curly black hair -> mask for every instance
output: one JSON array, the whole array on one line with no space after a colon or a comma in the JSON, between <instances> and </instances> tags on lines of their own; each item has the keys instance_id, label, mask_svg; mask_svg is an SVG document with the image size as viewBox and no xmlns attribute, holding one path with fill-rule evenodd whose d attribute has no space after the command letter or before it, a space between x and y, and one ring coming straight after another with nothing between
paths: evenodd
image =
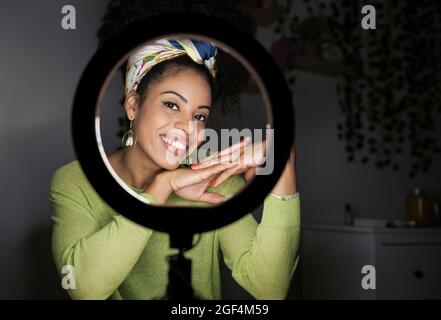
<instances>
[{"instance_id":1,"label":"curly black hair","mask_svg":"<svg viewBox=\"0 0 441 320\"><path fill-rule=\"evenodd\" d=\"M97 32L98 43L99 48L114 35L121 30L128 24L149 16L171 12L194 12L216 17L223 19L237 28L246 33L253 36L256 31L256 24L250 15L240 9L238 6L239 1L227 0L195 0L191 1L179 0L111 0L108 5L107 10L102 20L102 23ZM234 112L239 107L240 101L240 94L244 90L248 83L249 77L248 73L242 65L232 57L220 50L216 56L217 71L219 71L216 76L217 102L216 104L222 113L227 113ZM124 75L125 66L121 69Z\"/></svg>"}]
</instances>

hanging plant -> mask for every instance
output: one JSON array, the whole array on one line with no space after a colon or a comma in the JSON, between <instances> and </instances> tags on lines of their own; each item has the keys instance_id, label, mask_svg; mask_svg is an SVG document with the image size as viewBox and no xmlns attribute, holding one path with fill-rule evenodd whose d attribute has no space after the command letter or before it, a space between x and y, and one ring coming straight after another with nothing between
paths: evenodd
<instances>
[{"instance_id":1,"label":"hanging plant","mask_svg":"<svg viewBox=\"0 0 441 320\"><path fill-rule=\"evenodd\" d=\"M345 143L348 161L355 161L363 163L372 163L379 168L390 168L395 171L399 169L406 155L412 161L408 170L409 177L414 177L420 173L427 173L432 165L435 154L441 151L436 134L439 125L435 120L441 110L440 33L441 4L436 1L409 2L392 0L387 2L379 1L372 1L368 3L375 6L377 15L377 29L368 31L364 30L360 27L360 14L363 2L348 1L334 2L331 6L331 13L328 19L332 33L342 50L345 62L352 67L344 75L338 85L339 103L344 120L338 124L338 137ZM418 29L418 37L414 36Z\"/></svg>"},{"instance_id":2,"label":"hanging plant","mask_svg":"<svg viewBox=\"0 0 441 320\"><path fill-rule=\"evenodd\" d=\"M273 55L287 75L290 84L294 86L295 80L293 62L297 53L313 55L319 46L321 57L333 61L343 61L348 68L344 68L337 85L337 91L342 118L337 126L339 139L344 142L348 161L375 165L378 169L389 168L396 171L406 164L408 158L411 162L407 170L409 177L428 172L433 164L435 155L441 152L438 136L439 125L438 121L441 111L441 4L435 0L426 0L418 2L392 0L386 1L351 1L347 0L326 2L322 1L304 0L300 1L307 16L300 19L294 8L294 1L285 0L280 3L279 17L273 31L278 37L272 48ZM376 9L376 29L367 31L360 27L362 5L373 5ZM289 41L296 45L294 57L290 61L286 52L292 53L293 46ZM304 48L309 45L312 49Z\"/></svg>"},{"instance_id":3,"label":"hanging plant","mask_svg":"<svg viewBox=\"0 0 441 320\"><path fill-rule=\"evenodd\" d=\"M294 61L295 57L300 51L297 29L299 18L295 13L293 9L293 5L294 1L285 0L283 1L279 0L278 5L279 10L278 15L273 31L277 38L271 45L271 54L280 67L285 73L289 84L293 86L295 82L295 78L292 72L294 71Z\"/></svg>"}]
</instances>

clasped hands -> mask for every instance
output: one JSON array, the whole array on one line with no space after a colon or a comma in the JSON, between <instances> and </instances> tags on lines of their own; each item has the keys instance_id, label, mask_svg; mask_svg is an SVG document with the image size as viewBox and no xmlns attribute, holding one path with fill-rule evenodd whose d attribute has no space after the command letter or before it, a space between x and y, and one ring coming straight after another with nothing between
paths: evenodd
<instances>
[{"instance_id":1,"label":"clasped hands","mask_svg":"<svg viewBox=\"0 0 441 320\"><path fill-rule=\"evenodd\" d=\"M210 192L206 190L210 187L214 187L218 186L232 176L244 173L244 177L247 181L253 178L256 172L256 168L265 162L265 157L266 143L263 141L252 144L250 138L246 137L245 139L225 149L210 155L199 162L192 164L191 168L180 168L164 171L157 175L155 179L146 192L152 195L159 204L164 204L171 193L175 193L181 198L193 201L199 201L211 203L219 203L225 201L225 196L215 192ZM294 157L293 151L290 157Z\"/></svg>"}]
</instances>

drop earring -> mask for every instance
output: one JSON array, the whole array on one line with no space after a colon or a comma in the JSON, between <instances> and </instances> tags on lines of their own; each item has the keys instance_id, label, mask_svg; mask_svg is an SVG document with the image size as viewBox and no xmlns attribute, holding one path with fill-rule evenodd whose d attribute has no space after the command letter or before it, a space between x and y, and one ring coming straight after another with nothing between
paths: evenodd
<instances>
[{"instance_id":1,"label":"drop earring","mask_svg":"<svg viewBox=\"0 0 441 320\"><path fill-rule=\"evenodd\" d=\"M122 138L122 144L124 148L128 148L133 146L136 142L136 139L135 134L133 128L133 120L130 120L130 126L128 131L126 132Z\"/></svg>"}]
</instances>

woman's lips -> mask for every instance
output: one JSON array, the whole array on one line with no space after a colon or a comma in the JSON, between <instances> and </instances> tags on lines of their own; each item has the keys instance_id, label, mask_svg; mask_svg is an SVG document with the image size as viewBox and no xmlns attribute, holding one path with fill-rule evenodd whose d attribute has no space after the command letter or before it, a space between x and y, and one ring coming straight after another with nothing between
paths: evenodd
<instances>
[{"instance_id":1,"label":"woman's lips","mask_svg":"<svg viewBox=\"0 0 441 320\"><path fill-rule=\"evenodd\" d=\"M173 153L175 156L179 156L178 155L186 150L186 144L184 138L180 136L162 135L160 135L160 138L166 149Z\"/></svg>"}]
</instances>

